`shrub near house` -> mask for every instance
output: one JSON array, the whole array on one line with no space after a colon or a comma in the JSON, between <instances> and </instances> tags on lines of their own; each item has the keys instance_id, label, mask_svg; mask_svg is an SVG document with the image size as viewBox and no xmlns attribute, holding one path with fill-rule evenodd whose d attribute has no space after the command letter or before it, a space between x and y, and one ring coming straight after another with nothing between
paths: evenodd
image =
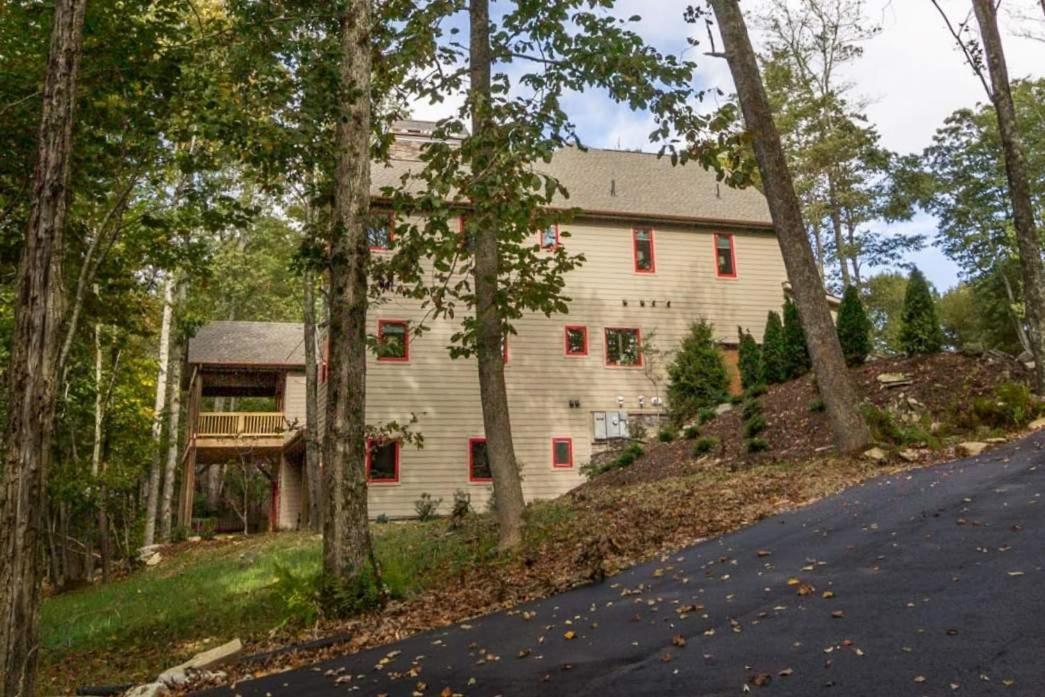
<instances>
[{"instance_id":1,"label":"shrub near house","mask_svg":"<svg viewBox=\"0 0 1045 697\"><path fill-rule=\"evenodd\" d=\"M672 364L668 367L668 395L673 420L677 423L682 423L696 416L700 410L720 403L728 397L729 379L721 353L715 344L713 330L710 324L703 320L691 324L689 334L684 338Z\"/></svg>"}]
</instances>

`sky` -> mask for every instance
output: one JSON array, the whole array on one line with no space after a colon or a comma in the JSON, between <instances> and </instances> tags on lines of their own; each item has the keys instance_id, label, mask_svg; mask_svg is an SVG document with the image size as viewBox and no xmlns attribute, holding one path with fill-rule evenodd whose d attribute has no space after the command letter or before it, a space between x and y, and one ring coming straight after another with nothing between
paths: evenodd
<instances>
[{"instance_id":1,"label":"sky","mask_svg":"<svg viewBox=\"0 0 1045 697\"><path fill-rule=\"evenodd\" d=\"M868 119L879 128L884 146L899 153L919 153L930 144L934 132L954 110L988 100L983 87L967 65L930 0L866 0L868 18L881 26L881 33L864 44L864 56L845 67L844 75L853 85L854 93L866 99ZM704 47L692 48L685 39L696 28L683 22L682 13L695 0L618 0L613 14L623 17L642 16L635 28L645 40L662 51L698 62L697 79L699 87L716 87L728 94L734 91L725 60L703 56ZM596 92L569 98L567 105L583 139L590 146L652 150L647 137L652 128L648 113L633 112ZM1022 24L1011 15L1013 10L1025 9L1033 16L1041 16L1039 0L1007 0L1002 4L1001 27L1011 79L1045 76L1045 43L1018 36ZM931 246L910 256L941 292L959 281L956 267L938 250ZM934 218L921 213L910 221L884 227L898 234L923 233L931 240L936 230ZM460 103L455 99L434 107L424 104L413 104L413 117L423 119L444 117ZM970 0L940 0L941 5L955 23L965 18L971 5ZM742 3L758 50L759 37L751 19L761 2L748 0ZM717 105L712 97L709 107Z\"/></svg>"}]
</instances>

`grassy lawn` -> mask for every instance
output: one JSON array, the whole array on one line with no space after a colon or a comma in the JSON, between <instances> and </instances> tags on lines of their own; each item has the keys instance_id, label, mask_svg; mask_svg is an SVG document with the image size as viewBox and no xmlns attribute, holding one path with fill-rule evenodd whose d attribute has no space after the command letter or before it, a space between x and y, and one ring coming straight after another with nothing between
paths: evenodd
<instances>
[{"instance_id":1,"label":"grassy lawn","mask_svg":"<svg viewBox=\"0 0 1045 697\"><path fill-rule=\"evenodd\" d=\"M322 545L317 536L304 533L283 533L183 545L158 566L141 570L115 582L47 598L42 609L43 673L40 685L46 693L92 684L117 683L148 677L204 649L236 637L257 641L294 618L287 606L279 579L279 568L301 578L319 571ZM468 534L447 534L444 521L396 523L374 526L375 542L386 583L397 597L409 598L430 583L433 575L451 571L489 553L495 538L484 526L471 526Z\"/></svg>"}]
</instances>

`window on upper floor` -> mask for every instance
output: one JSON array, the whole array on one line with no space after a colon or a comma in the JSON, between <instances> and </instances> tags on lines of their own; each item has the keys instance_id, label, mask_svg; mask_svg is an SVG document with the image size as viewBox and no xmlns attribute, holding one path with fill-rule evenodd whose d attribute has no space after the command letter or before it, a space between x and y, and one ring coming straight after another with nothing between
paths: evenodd
<instances>
[{"instance_id":1,"label":"window on upper floor","mask_svg":"<svg viewBox=\"0 0 1045 697\"><path fill-rule=\"evenodd\" d=\"M605 332L606 350L606 366L642 366L640 329L634 328L607 328Z\"/></svg>"},{"instance_id":2,"label":"window on upper floor","mask_svg":"<svg viewBox=\"0 0 1045 697\"><path fill-rule=\"evenodd\" d=\"M377 349L378 361L403 362L409 361L409 334L407 322L398 320L378 320Z\"/></svg>"},{"instance_id":3,"label":"window on upper floor","mask_svg":"<svg viewBox=\"0 0 1045 697\"><path fill-rule=\"evenodd\" d=\"M559 246L560 242L559 229L558 225L553 223L543 230L539 232L540 249L547 251L553 251Z\"/></svg>"},{"instance_id":4,"label":"window on upper floor","mask_svg":"<svg viewBox=\"0 0 1045 697\"><path fill-rule=\"evenodd\" d=\"M369 246L371 250L386 250L390 249L394 237L393 214L389 213L375 213L371 217L367 224L366 232Z\"/></svg>"},{"instance_id":5,"label":"window on upper floor","mask_svg":"<svg viewBox=\"0 0 1045 697\"><path fill-rule=\"evenodd\" d=\"M732 234L715 234L714 238L716 265L716 273L718 277L735 278L737 274L735 256L734 242Z\"/></svg>"},{"instance_id":6,"label":"window on upper floor","mask_svg":"<svg viewBox=\"0 0 1045 697\"><path fill-rule=\"evenodd\" d=\"M486 438L471 438L469 441L469 480L472 482L488 482L492 481L492 474L489 463Z\"/></svg>"},{"instance_id":7,"label":"window on upper floor","mask_svg":"<svg viewBox=\"0 0 1045 697\"><path fill-rule=\"evenodd\" d=\"M398 441L392 440L369 439L367 445L367 456L366 460L367 482L372 483L397 483L399 479L399 457L400 445Z\"/></svg>"},{"instance_id":8,"label":"window on upper floor","mask_svg":"<svg viewBox=\"0 0 1045 697\"><path fill-rule=\"evenodd\" d=\"M567 325L564 330L565 356L588 356L588 336L586 327L577 325Z\"/></svg>"},{"instance_id":9,"label":"window on upper floor","mask_svg":"<svg viewBox=\"0 0 1045 697\"><path fill-rule=\"evenodd\" d=\"M552 441L552 464L554 468L573 468L572 438L554 438Z\"/></svg>"},{"instance_id":10,"label":"window on upper floor","mask_svg":"<svg viewBox=\"0 0 1045 697\"><path fill-rule=\"evenodd\" d=\"M653 230L650 228L634 228L633 233L634 271L641 273L655 273L655 259Z\"/></svg>"}]
</instances>

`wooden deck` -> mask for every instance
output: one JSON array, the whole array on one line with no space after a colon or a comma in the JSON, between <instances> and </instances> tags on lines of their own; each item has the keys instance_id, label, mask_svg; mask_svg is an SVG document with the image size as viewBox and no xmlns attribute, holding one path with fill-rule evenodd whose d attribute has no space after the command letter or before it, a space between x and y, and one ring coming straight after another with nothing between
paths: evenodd
<instances>
[{"instance_id":1,"label":"wooden deck","mask_svg":"<svg viewBox=\"0 0 1045 697\"><path fill-rule=\"evenodd\" d=\"M293 434L281 412L205 412L199 414L194 435L194 444L196 451L196 461L202 464L226 462L244 456L256 456L262 459L268 459L279 454L286 438Z\"/></svg>"}]
</instances>

